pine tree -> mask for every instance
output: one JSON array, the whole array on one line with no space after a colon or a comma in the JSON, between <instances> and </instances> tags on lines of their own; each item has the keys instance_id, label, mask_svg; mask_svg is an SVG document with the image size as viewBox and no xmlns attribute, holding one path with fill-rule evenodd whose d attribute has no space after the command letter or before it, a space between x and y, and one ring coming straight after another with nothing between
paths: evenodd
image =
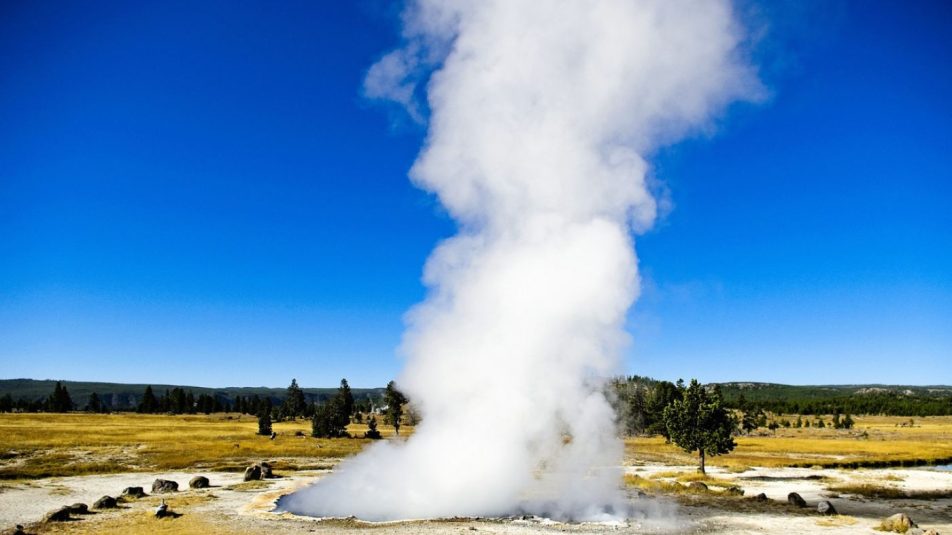
<instances>
[{"instance_id":1,"label":"pine tree","mask_svg":"<svg viewBox=\"0 0 952 535\"><path fill-rule=\"evenodd\" d=\"M270 411L262 411L258 417L258 435L270 436L272 433L272 423L271 418Z\"/></svg>"},{"instance_id":2,"label":"pine tree","mask_svg":"<svg viewBox=\"0 0 952 535\"><path fill-rule=\"evenodd\" d=\"M691 383L683 393L683 399L676 400L663 411L664 422L672 441L688 453L698 452L699 473L705 473L705 457L729 453L736 445L731 435L735 426L735 421L728 411L723 407L721 398L717 390L710 394L693 378Z\"/></svg>"},{"instance_id":3,"label":"pine tree","mask_svg":"<svg viewBox=\"0 0 952 535\"><path fill-rule=\"evenodd\" d=\"M287 389L287 395L282 408L285 416L293 419L303 415L306 407L306 400L303 391L298 385L296 379L292 379L291 383Z\"/></svg>"},{"instance_id":4,"label":"pine tree","mask_svg":"<svg viewBox=\"0 0 952 535\"><path fill-rule=\"evenodd\" d=\"M365 434L365 438L374 439L378 439L382 438L380 433L376 426L378 426L375 416L371 415L368 421L368 430Z\"/></svg>"},{"instance_id":5,"label":"pine tree","mask_svg":"<svg viewBox=\"0 0 952 535\"><path fill-rule=\"evenodd\" d=\"M96 413L104 412L103 411L102 403L97 393L91 393L86 406L86 410L89 412Z\"/></svg>"},{"instance_id":6,"label":"pine tree","mask_svg":"<svg viewBox=\"0 0 952 535\"><path fill-rule=\"evenodd\" d=\"M138 412L148 414L157 412L159 405L158 401L154 395L152 387L150 385L145 388L142 400L138 407Z\"/></svg>"},{"instance_id":7,"label":"pine tree","mask_svg":"<svg viewBox=\"0 0 952 535\"><path fill-rule=\"evenodd\" d=\"M73 403L66 387L62 383L58 381L54 387L54 391L49 398L47 402L48 409L52 412L69 412L73 407Z\"/></svg>"},{"instance_id":8,"label":"pine tree","mask_svg":"<svg viewBox=\"0 0 952 535\"><path fill-rule=\"evenodd\" d=\"M340 383L337 395L341 398L341 405L340 409L344 414L349 422L350 417L354 411L354 399L347 380L343 378Z\"/></svg>"},{"instance_id":9,"label":"pine tree","mask_svg":"<svg viewBox=\"0 0 952 535\"><path fill-rule=\"evenodd\" d=\"M384 400L387 406L387 420L395 429L395 433L399 435L400 420L402 415L403 409L402 407L407 401L406 397L397 389L394 381L390 381L387 386L385 391Z\"/></svg>"}]
</instances>

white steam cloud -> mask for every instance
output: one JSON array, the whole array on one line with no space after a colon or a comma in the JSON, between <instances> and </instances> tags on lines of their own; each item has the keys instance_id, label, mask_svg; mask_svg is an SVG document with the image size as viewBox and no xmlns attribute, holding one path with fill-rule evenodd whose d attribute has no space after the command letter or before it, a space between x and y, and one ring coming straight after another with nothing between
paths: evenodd
<instances>
[{"instance_id":1,"label":"white steam cloud","mask_svg":"<svg viewBox=\"0 0 952 535\"><path fill-rule=\"evenodd\" d=\"M434 193L460 225L459 234L439 245L426 264L424 280L431 291L426 301L409 312L404 347L408 365L397 383L415 403L424 418L410 439L376 444L315 485L284 498L282 509L317 516L355 516L366 520L501 515L525 511L558 518L591 519L624 516L627 503L620 489L621 441L617 438L613 411L604 393L605 379L619 371L619 354L628 341L622 323L638 292L638 276L631 231L649 227L657 210L646 184L646 152L708 124L732 100L756 97L761 87L738 51L743 35L727 0L480 0L466 1L418 0L404 11L404 46L383 57L368 73L365 89L368 96L400 102L421 122L426 114L413 98L425 81L429 112L427 141L410 173L416 185Z\"/></svg>"}]
</instances>

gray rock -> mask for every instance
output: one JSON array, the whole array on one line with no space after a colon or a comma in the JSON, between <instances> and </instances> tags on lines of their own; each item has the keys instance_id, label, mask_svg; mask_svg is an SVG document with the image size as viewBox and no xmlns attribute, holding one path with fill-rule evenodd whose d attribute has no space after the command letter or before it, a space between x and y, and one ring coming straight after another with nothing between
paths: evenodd
<instances>
[{"instance_id":1,"label":"gray rock","mask_svg":"<svg viewBox=\"0 0 952 535\"><path fill-rule=\"evenodd\" d=\"M195 489L200 489L209 488L210 484L209 479L203 476L194 476L189 482L189 487Z\"/></svg>"},{"instance_id":2,"label":"gray rock","mask_svg":"<svg viewBox=\"0 0 952 535\"><path fill-rule=\"evenodd\" d=\"M63 507L61 508L47 513L43 519L43 522L55 522L66 521L70 520L70 507Z\"/></svg>"},{"instance_id":3,"label":"gray rock","mask_svg":"<svg viewBox=\"0 0 952 535\"><path fill-rule=\"evenodd\" d=\"M879 527L881 531L890 531L898 533L905 533L911 529L919 526L907 515L904 513L897 513L883 520Z\"/></svg>"},{"instance_id":4,"label":"gray rock","mask_svg":"<svg viewBox=\"0 0 952 535\"><path fill-rule=\"evenodd\" d=\"M69 506L70 512L72 514L87 514L89 513L87 504L81 503L75 503Z\"/></svg>"},{"instance_id":5,"label":"gray rock","mask_svg":"<svg viewBox=\"0 0 952 535\"><path fill-rule=\"evenodd\" d=\"M271 464L267 462L262 461L259 465L261 469L261 479L270 478L274 477Z\"/></svg>"},{"instance_id":6,"label":"gray rock","mask_svg":"<svg viewBox=\"0 0 952 535\"><path fill-rule=\"evenodd\" d=\"M792 492L788 494L787 502L798 507L806 507L807 505L806 501L796 492Z\"/></svg>"},{"instance_id":7,"label":"gray rock","mask_svg":"<svg viewBox=\"0 0 952 535\"><path fill-rule=\"evenodd\" d=\"M818 513L825 515L834 515L838 514L831 502L825 500L821 501L817 505L817 509Z\"/></svg>"},{"instance_id":8,"label":"gray rock","mask_svg":"<svg viewBox=\"0 0 952 535\"><path fill-rule=\"evenodd\" d=\"M250 481L257 480L261 479L261 468L258 464L247 467L244 473L243 481Z\"/></svg>"},{"instance_id":9,"label":"gray rock","mask_svg":"<svg viewBox=\"0 0 952 535\"><path fill-rule=\"evenodd\" d=\"M724 493L728 495L737 496L742 496L746 493L741 487L737 486L732 486L725 489Z\"/></svg>"},{"instance_id":10,"label":"gray rock","mask_svg":"<svg viewBox=\"0 0 952 535\"><path fill-rule=\"evenodd\" d=\"M702 482L698 481L694 481L694 482L689 483L688 488L691 489L701 491L706 491L708 490L708 486Z\"/></svg>"},{"instance_id":11,"label":"gray rock","mask_svg":"<svg viewBox=\"0 0 952 535\"><path fill-rule=\"evenodd\" d=\"M110 496L104 496L94 502L93 507L95 509L109 509L116 508L118 505L116 499Z\"/></svg>"},{"instance_id":12,"label":"gray rock","mask_svg":"<svg viewBox=\"0 0 952 535\"><path fill-rule=\"evenodd\" d=\"M762 501L768 501L768 498L765 493L761 493L754 497L755 500Z\"/></svg>"},{"instance_id":13,"label":"gray rock","mask_svg":"<svg viewBox=\"0 0 952 535\"><path fill-rule=\"evenodd\" d=\"M152 493L163 493L174 492L178 491L178 483L174 481L161 479L156 479L152 485Z\"/></svg>"},{"instance_id":14,"label":"gray rock","mask_svg":"<svg viewBox=\"0 0 952 535\"><path fill-rule=\"evenodd\" d=\"M121 492L121 497L126 498L130 498L137 499L142 498L147 496L142 487L127 487Z\"/></svg>"}]
</instances>

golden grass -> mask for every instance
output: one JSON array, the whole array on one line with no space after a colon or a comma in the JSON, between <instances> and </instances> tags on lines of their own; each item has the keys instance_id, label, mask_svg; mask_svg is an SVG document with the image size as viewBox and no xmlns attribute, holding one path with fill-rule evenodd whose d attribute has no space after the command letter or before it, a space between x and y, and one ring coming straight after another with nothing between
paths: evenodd
<instances>
[{"instance_id":1,"label":"golden grass","mask_svg":"<svg viewBox=\"0 0 952 535\"><path fill-rule=\"evenodd\" d=\"M728 455L708 457L707 464L726 468L731 471L745 469L751 466L770 467L809 466L840 467L913 465L952 459L952 416L915 418L915 427L896 427L900 423L909 422L907 417L856 417L856 428L849 430L807 428L799 429L781 429L763 436L742 436L736 438L737 448ZM691 465L697 462L696 457L686 453L675 445L666 443L662 437L635 437L626 440L628 460L632 462L651 462L675 465Z\"/></svg>"},{"instance_id":2,"label":"golden grass","mask_svg":"<svg viewBox=\"0 0 952 535\"><path fill-rule=\"evenodd\" d=\"M868 498L881 499L906 499L929 500L952 498L952 489L946 490L938 490L920 491L906 490L892 486L877 485L869 483L860 483L858 484L845 484L829 486L827 490L840 494L850 494Z\"/></svg>"},{"instance_id":3,"label":"golden grass","mask_svg":"<svg viewBox=\"0 0 952 535\"><path fill-rule=\"evenodd\" d=\"M846 515L833 515L821 518L816 521L817 526L830 527L852 526L856 524L857 522L856 518Z\"/></svg>"},{"instance_id":4,"label":"golden grass","mask_svg":"<svg viewBox=\"0 0 952 535\"><path fill-rule=\"evenodd\" d=\"M28 479L57 476L196 468L207 470L242 470L252 460L274 459L276 469L326 468L338 459L359 452L372 441L358 438L318 439L310 437L310 422L306 420L275 423L273 427L278 436L275 440L256 434L257 420L252 416L220 415L158 415L116 414L104 415L73 413L69 414L0 414L0 479ZM353 424L347 428L352 435L361 436L367 429L366 424ZM379 429L384 436L393 436L394 429L380 424ZM300 431L306 436L294 436Z\"/></svg>"}]
</instances>

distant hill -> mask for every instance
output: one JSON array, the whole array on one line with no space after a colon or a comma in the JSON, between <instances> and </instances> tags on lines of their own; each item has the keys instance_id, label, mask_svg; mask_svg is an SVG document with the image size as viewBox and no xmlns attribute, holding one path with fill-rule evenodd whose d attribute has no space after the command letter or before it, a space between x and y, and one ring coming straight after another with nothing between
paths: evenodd
<instances>
[{"instance_id":1,"label":"distant hill","mask_svg":"<svg viewBox=\"0 0 952 535\"><path fill-rule=\"evenodd\" d=\"M71 381L61 381L68 391L75 405L79 407L84 407L93 392L97 393L107 407L113 410L124 410L136 407L141 399L146 387L150 385L157 396L164 395L165 391L180 388L195 395L206 394L231 403L237 395L245 398L257 395L261 398L269 397L276 404L285 397L286 388L253 387L236 387L214 388L180 385L152 384L135 384ZM0 397L8 394L15 400L24 399L32 401L43 401L52 393L57 380L9 379L0 379ZM308 402L322 402L330 398L337 390L337 386L330 388L302 388ZM370 396L379 405L385 389L381 388L352 388L352 393L356 400Z\"/></svg>"},{"instance_id":2,"label":"distant hill","mask_svg":"<svg viewBox=\"0 0 952 535\"><path fill-rule=\"evenodd\" d=\"M743 401L777 413L830 414L836 412L859 414L884 414L917 416L952 414L952 386L944 385L917 386L911 385L856 384L852 385L817 385L801 386L752 382L718 383L726 403L737 408Z\"/></svg>"}]
</instances>

